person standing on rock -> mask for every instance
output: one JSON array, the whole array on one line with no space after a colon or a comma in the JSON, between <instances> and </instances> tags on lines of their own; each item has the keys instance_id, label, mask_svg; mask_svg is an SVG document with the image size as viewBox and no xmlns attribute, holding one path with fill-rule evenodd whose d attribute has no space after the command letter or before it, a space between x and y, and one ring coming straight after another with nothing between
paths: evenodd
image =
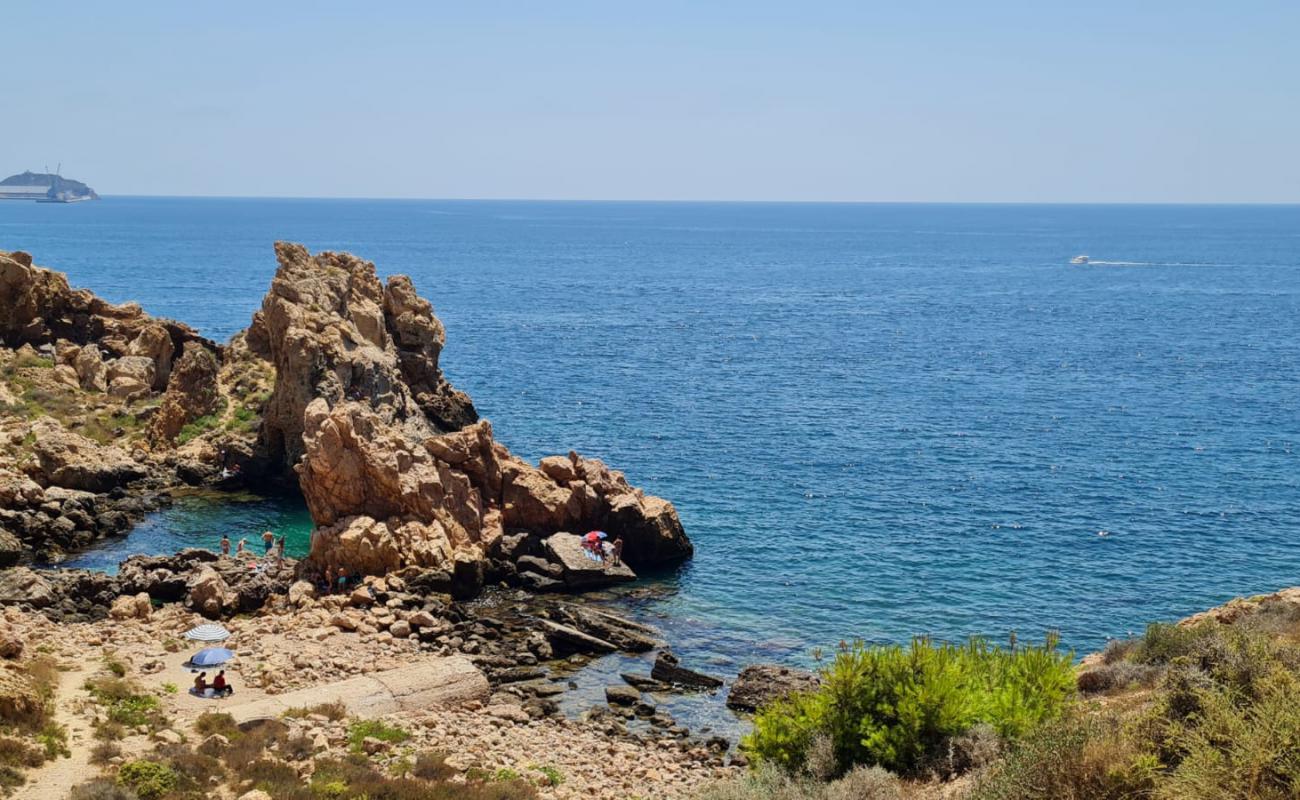
<instances>
[{"instance_id":1,"label":"person standing on rock","mask_svg":"<svg viewBox=\"0 0 1300 800\"><path fill-rule=\"evenodd\" d=\"M237 545L236 552L236 558L242 558L246 553L246 538L242 536Z\"/></svg>"},{"instance_id":2,"label":"person standing on rock","mask_svg":"<svg viewBox=\"0 0 1300 800\"><path fill-rule=\"evenodd\" d=\"M220 542L220 547L222 556L227 557L230 555L231 542L228 534L223 533Z\"/></svg>"},{"instance_id":3,"label":"person standing on rock","mask_svg":"<svg viewBox=\"0 0 1300 800\"><path fill-rule=\"evenodd\" d=\"M622 561L623 540L622 540L621 536L615 538L612 544L612 563L616 566L621 565Z\"/></svg>"},{"instance_id":4,"label":"person standing on rock","mask_svg":"<svg viewBox=\"0 0 1300 800\"><path fill-rule=\"evenodd\" d=\"M277 562L282 563L284 559L286 543L286 535L281 535L276 539L275 546L275 551Z\"/></svg>"},{"instance_id":5,"label":"person standing on rock","mask_svg":"<svg viewBox=\"0 0 1300 800\"><path fill-rule=\"evenodd\" d=\"M262 534L262 538L264 546L264 554L268 556L271 552L275 542L275 536L272 531L268 530Z\"/></svg>"}]
</instances>

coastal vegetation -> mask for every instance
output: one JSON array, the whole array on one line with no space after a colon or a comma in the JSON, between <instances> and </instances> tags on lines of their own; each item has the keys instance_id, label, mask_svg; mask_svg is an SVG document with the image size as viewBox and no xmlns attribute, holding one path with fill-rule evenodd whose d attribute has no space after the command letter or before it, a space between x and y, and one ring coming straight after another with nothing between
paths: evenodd
<instances>
[{"instance_id":1,"label":"coastal vegetation","mask_svg":"<svg viewBox=\"0 0 1300 800\"><path fill-rule=\"evenodd\" d=\"M829 775L842 775L858 765L879 766L904 775L959 771L965 756L952 754L962 738L983 725L1003 741L1015 741L1044 721L1061 715L1075 687L1070 654L1059 651L1054 636L1040 646L997 647L977 638L961 645L917 639L907 646L869 646L859 643L842 646L822 675L819 689L778 701L759 712L745 746L760 761L770 761L787 768L808 763L815 744L829 745Z\"/></svg>"},{"instance_id":2,"label":"coastal vegetation","mask_svg":"<svg viewBox=\"0 0 1300 800\"><path fill-rule=\"evenodd\" d=\"M1180 624L1152 623L1141 637L1116 641L1077 667L1048 640L1042 647L995 648L977 640L960 647L917 640L907 647L846 645L821 672L821 687L772 702L757 713L754 732L743 743L755 766L743 777L711 786L699 800L813 800L958 797L970 800L1218 800L1224 798L1279 800L1300 796L1300 604L1284 594L1237 602Z\"/></svg>"}]
</instances>

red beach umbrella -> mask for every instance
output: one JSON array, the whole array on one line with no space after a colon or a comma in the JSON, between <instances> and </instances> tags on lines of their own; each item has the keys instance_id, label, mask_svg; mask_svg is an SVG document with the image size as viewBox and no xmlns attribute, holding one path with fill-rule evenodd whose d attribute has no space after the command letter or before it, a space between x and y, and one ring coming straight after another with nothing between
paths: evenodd
<instances>
[{"instance_id":1,"label":"red beach umbrella","mask_svg":"<svg viewBox=\"0 0 1300 800\"><path fill-rule=\"evenodd\" d=\"M587 533L584 538L589 542L595 542L607 538L607 534L602 531L592 531Z\"/></svg>"}]
</instances>

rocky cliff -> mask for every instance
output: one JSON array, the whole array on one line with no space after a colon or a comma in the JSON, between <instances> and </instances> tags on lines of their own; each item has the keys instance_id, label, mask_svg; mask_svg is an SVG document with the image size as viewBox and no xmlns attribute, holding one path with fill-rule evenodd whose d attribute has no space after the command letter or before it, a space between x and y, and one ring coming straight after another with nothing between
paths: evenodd
<instances>
[{"instance_id":1,"label":"rocky cliff","mask_svg":"<svg viewBox=\"0 0 1300 800\"><path fill-rule=\"evenodd\" d=\"M524 462L495 441L490 423L480 420L469 397L448 384L438 364L446 335L429 302L417 295L409 278L397 275L381 285L373 264L346 254L310 254L300 245L276 244L279 270L246 338L251 349L274 362L277 378L264 414L263 447L294 469L316 525L310 559L316 564L375 574L413 565L447 572L462 586L478 586L493 570L514 578L518 556L537 551L542 538L560 531L582 532L599 527L624 540L624 558L633 566L667 563L689 557L692 551L672 504L631 487L620 473L576 455L545 459L539 467ZM506 553L501 548L508 534L515 534Z\"/></svg>"}]
</instances>

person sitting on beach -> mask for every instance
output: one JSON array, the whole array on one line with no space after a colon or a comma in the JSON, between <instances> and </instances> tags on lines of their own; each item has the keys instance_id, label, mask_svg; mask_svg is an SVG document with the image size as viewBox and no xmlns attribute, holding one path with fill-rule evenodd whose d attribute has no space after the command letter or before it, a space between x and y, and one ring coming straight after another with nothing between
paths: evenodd
<instances>
[{"instance_id":1,"label":"person sitting on beach","mask_svg":"<svg viewBox=\"0 0 1300 800\"><path fill-rule=\"evenodd\" d=\"M233 694L233 688L227 683L223 668L215 677L212 683L212 687L215 696L229 696Z\"/></svg>"},{"instance_id":2,"label":"person sitting on beach","mask_svg":"<svg viewBox=\"0 0 1300 800\"><path fill-rule=\"evenodd\" d=\"M262 534L262 538L264 546L264 553L268 555L271 553L275 540L275 536L272 531L268 530Z\"/></svg>"},{"instance_id":3,"label":"person sitting on beach","mask_svg":"<svg viewBox=\"0 0 1300 800\"><path fill-rule=\"evenodd\" d=\"M223 533L220 542L220 547L222 555L228 557L230 554L231 542L228 534Z\"/></svg>"},{"instance_id":4,"label":"person sitting on beach","mask_svg":"<svg viewBox=\"0 0 1300 800\"><path fill-rule=\"evenodd\" d=\"M193 690L195 694L202 696L209 687L206 681L206 672L200 672L194 682Z\"/></svg>"}]
</instances>

